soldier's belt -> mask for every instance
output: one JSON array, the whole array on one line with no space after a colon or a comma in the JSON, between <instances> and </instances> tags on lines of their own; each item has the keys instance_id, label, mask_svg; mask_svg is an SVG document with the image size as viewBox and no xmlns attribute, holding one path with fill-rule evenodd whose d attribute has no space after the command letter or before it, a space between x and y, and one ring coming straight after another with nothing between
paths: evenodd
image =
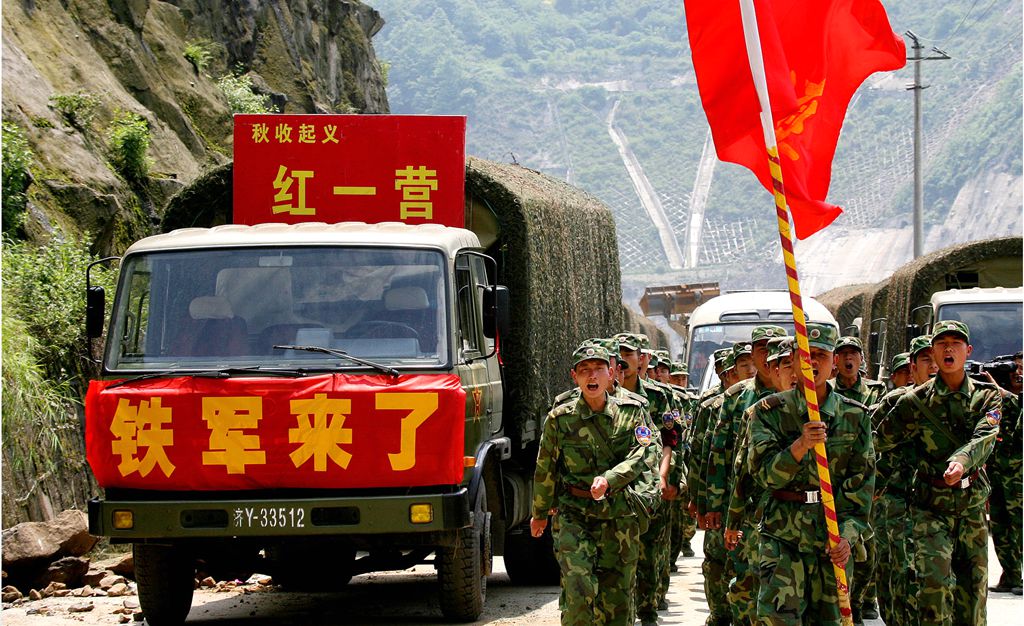
<instances>
[{"instance_id":1,"label":"soldier's belt","mask_svg":"<svg viewBox=\"0 0 1024 626\"><path fill-rule=\"evenodd\" d=\"M821 503L819 490L808 490L804 491L786 490L774 490L770 493L775 499L790 502L795 502L807 504Z\"/></svg>"},{"instance_id":2,"label":"soldier's belt","mask_svg":"<svg viewBox=\"0 0 1024 626\"><path fill-rule=\"evenodd\" d=\"M951 485L947 484L943 478L934 478L930 477L924 478L925 482L936 488L955 489L968 489L977 481L979 474L977 470L964 477L959 481Z\"/></svg>"},{"instance_id":3,"label":"soldier's belt","mask_svg":"<svg viewBox=\"0 0 1024 626\"><path fill-rule=\"evenodd\" d=\"M591 500L593 500L593 496L588 488L583 488L572 485L567 485L566 487L569 493L574 496ZM614 495L614 491L610 489L605 492L605 498Z\"/></svg>"}]
</instances>

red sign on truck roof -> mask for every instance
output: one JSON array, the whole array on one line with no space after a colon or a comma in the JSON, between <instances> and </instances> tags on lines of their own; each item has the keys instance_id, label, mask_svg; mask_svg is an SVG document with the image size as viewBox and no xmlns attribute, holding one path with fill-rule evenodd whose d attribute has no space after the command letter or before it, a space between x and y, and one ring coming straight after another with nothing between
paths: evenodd
<instances>
[{"instance_id":1,"label":"red sign on truck roof","mask_svg":"<svg viewBox=\"0 0 1024 626\"><path fill-rule=\"evenodd\" d=\"M431 223L461 227L464 223L465 140L466 117L460 116L349 115L281 115L236 115L234 119L233 221L239 224L361 221L371 223L394 221L412 224Z\"/></svg>"}]
</instances>

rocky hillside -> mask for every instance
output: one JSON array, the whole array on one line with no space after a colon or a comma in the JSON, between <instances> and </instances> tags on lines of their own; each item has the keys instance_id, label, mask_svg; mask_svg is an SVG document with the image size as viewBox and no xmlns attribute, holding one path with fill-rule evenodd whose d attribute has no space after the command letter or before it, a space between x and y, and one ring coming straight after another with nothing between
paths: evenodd
<instances>
[{"instance_id":1,"label":"rocky hillside","mask_svg":"<svg viewBox=\"0 0 1024 626\"><path fill-rule=\"evenodd\" d=\"M385 82L370 39L384 26L379 12L355 0L13 0L4 3L2 16L4 157L3 404L3 525L47 518L64 508L82 507L95 489L85 465L80 400L91 363L82 336L84 265L90 257L120 254L129 243L156 230L170 197L204 172L231 160L232 113L275 110L290 113L388 113ZM90 249L79 253L76 241L91 241Z\"/></svg>"},{"instance_id":2,"label":"rocky hillside","mask_svg":"<svg viewBox=\"0 0 1024 626\"><path fill-rule=\"evenodd\" d=\"M358 2L346 0L246 0L219 2L192 0L21 0L5 3L3 14L3 120L17 125L27 137L33 157L24 232L31 238L41 239L54 226L91 232L97 252L117 252L131 241L148 232L170 196L206 168L229 160L231 153L231 107L217 80L226 75L243 75L282 112L336 112L387 113L388 107L382 78L370 39L384 24L378 12ZM149 132L149 175L141 180L127 180L114 169L108 140L112 121L127 111L142 117Z\"/></svg>"}]
</instances>

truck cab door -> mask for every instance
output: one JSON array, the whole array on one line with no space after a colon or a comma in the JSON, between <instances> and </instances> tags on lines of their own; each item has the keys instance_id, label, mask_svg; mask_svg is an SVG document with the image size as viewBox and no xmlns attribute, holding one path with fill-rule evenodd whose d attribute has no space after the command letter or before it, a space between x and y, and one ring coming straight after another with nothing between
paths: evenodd
<instances>
[{"instance_id":1,"label":"truck cab door","mask_svg":"<svg viewBox=\"0 0 1024 626\"><path fill-rule=\"evenodd\" d=\"M484 292L490 284L487 277L485 257L478 253L459 253L455 262L456 312L455 346L456 350L456 366L466 392L467 454L475 452L475 445L501 432L502 387L500 370L495 351L494 339L485 337L483 327L483 302Z\"/></svg>"}]
</instances>

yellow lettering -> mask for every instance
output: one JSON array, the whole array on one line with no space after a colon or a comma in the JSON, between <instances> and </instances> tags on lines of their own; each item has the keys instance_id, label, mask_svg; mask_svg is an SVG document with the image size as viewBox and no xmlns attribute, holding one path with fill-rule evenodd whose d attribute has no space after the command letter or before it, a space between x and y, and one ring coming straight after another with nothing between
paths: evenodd
<instances>
[{"instance_id":1,"label":"yellow lettering","mask_svg":"<svg viewBox=\"0 0 1024 626\"><path fill-rule=\"evenodd\" d=\"M376 409L381 410L409 410L408 415L401 420L400 449L398 453L388 453L389 459L392 469L396 471L402 471L410 469L416 465L416 430L438 409L438 393L381 393L376 395Z\"/></svg>"}]
</instances>

